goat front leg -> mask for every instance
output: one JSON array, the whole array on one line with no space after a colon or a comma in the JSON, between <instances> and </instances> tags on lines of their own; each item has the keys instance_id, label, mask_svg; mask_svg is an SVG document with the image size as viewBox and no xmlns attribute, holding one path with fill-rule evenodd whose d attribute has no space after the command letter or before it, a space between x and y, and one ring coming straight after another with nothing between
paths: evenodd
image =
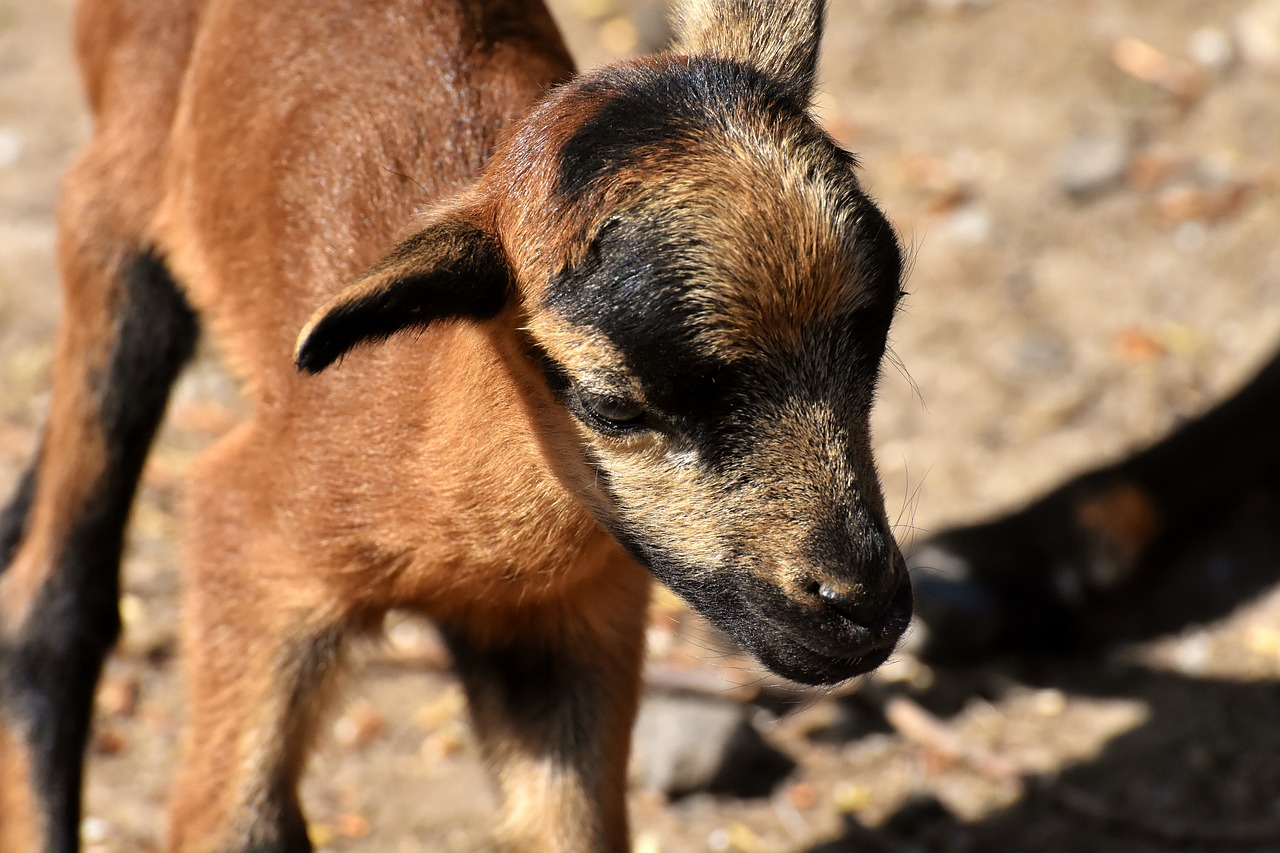
<instances>
[{"instance_id":1,"label":"goat front leg","mask_svg":"<svg viewBox=\"0 0 1280 853\"><path fill-rule=\"evenodd\" d=\"M318 574L315 564L281 542L268 476L252 451L253 423L225 437L193 467L188 497L183 636L189 707L182 758L170 810L169 851L187 853L305 853L312 849L297 791L310 747L344 668L344 642L353 620Z\"/></svg>"},{"instance_id":2,"label":"goat front leg","mask_svg":"<svg viewBox=\"0 0 1280 853\"><path fill-rule=\"evenodd\" d=\"M629 850L625 797L630 737L638 701L648 583L643 580L620 580L608 600L547 609L518 620L527 629L518 636L479 640L446 626L445 634L469 700L472 719L486 759L497 782L504 816L494 839L501 849L526 853L593 853Z\"/></svg>"},{"instance_id":3,"label":"goat front leg","mask_svg":"<svg viewBox=\"0 0 1280 853\"><path fill-rule=\"evenodd\" d=\"M226 612L218 603L204 600L201 606L207 611L220 611L217 623L207 621L194 637L198 645L188 654L191 707L183 760L171 806L168 850L192 853L305 853L312 850L297 790L309 750L343 661L344 634L339 626L323 625L297 614L246 613L246 601L236 601L236 614Z\"/></svg>"}]
</instances>

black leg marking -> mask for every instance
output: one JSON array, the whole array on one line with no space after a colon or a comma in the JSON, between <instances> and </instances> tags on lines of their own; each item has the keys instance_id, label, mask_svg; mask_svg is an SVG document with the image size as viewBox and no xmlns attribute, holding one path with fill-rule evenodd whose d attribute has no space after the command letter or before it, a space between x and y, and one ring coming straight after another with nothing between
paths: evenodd
<instances>
[{"instance_id":1,"label":"black leg marking","mask_svg":"<svg viewBox=\"0 0 1280 853\"><path fill-rule=\"evenodd\" d=\"M36 467L33 463L22 476L9 503L0 517L0 573L4 572L9 566L26 531L29 515L34 498L36 486ZM40 455L37 449L36 458Z\"/></svg>"},{"instance_id":2,"label":"black leg marking","mask_svg":"<svg viewBox=\"0 0 1280 853\"><path fill-rule=\"evenodd\" d=\"M538 743L562 767L573 767L589 757L582 754L598 727L601 709L597 703L593 682L586 669L575 666L561 654L533 647L517 648L481 649L458 637L446 634L446 641L454 660L455 667L471 699L474 717L483 735L500 726L510 726L513 734L525 743Z\"/></svg>"},{"instance_id":3,"label":"black leg marking","mask_svg":"<svg viewBox=\"0 0 1280 853\"><path fill-rule=\"evenodd\" d=\"M83 753L88 738L94 690L106 655L119 636L119 566L125 525L145 458L166 406L171 385L193 351L198 330L197 319L161 262L152 255L142 255L126 266L111 358L91 392L100 402L100 422L106 453L103 473L81 515L72 521L69 534L55 555L53 573L36 598L28 621L0 644L0 710L28 746L34 791L42 807L48 853L73 853L78 849ZM8 563L22 538L36 487L36 476L29 472L0 524L0 553Z\"/></svg>"}]
</instances>

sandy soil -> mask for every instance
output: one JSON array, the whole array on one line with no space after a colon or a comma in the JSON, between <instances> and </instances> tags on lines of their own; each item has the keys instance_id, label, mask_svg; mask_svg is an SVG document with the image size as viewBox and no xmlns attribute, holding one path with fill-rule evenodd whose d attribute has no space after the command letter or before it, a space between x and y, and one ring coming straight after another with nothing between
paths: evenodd
<instances>
[{"instance_id":1,"label":"sandy soil","mask_svg":"<svg viewBox=\"0 0 1280 853\"><path fill-rule=\"evenodd\" d=\"M1017 504L1074 471L1147 442L1231 391L1280 339L1280 12L1271 0L835 0L831 12L818 105L832 133L861 156L866 179L913 249L912 294L897 324L876 424L880 461L903 541ZM770 796L745 800L698 795L673 804L638 789L632 799L638 850L802 851L830 841L832 850L1115 851L1280 849L1280 624L1278 498L1259 493L1158 572L1161 578L1109 609L1109 623L1125 636L1091 659L1006 659L967 669L931 669L905 653L846 697L764 701L756 719L768 738L799 764ZM423 627L404 621L369 659L305 786L317 846L334 851L467 850L477 846L494 807L451 681ZM94 852L153 850L163 837L163 808L182 705L174 636L178 579L173 541L184 465L239 416L234 385L206 354L181 383L134 518L125 573L127 638L108 668L91 760L84 837ZM0 0L0 491L7 491L34 444L45 404L58 301L52 252L58 176L89 131L68 51L69 0ZM660 10L640 0L561 0L552 4L584 66L640 49L663 38ZM725 663L708 652L695 666L730 683L756 680L750 663ZM661 643L657 663L684 662L703 636L694 627L691 642Z\"/></svg>"}]
</instances>

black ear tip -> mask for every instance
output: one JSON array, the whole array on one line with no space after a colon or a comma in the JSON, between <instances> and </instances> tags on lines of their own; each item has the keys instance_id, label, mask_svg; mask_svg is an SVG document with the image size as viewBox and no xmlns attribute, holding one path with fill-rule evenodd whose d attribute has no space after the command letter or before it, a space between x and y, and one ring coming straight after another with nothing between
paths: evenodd
<instances>
[{"instance_id":1,"label":"black ear tip","mask_svg":"<svg viewBox=\"0 0 1280 853\"><path fill-rule=\"evenodd\" d=\"M301 373L312 375L318 374L331 365L339 357L340 353L334 351L334 347L325 347L322 336L316 335L318 323L311 323L301 332L295 349L294 360L297 370Z\"/></svg>"},{"instance_id":2,"label":"black ear tip","mask_svg":"<svg viewBox=\"0 0 1280 853\"><path fill-rule=\"evenodd\" d=\"M298 354L295 362L298 372L310 375L315 375L321 372L333 362L319 358L310 352L303 352Z\"/></svg>"}]
</instances>

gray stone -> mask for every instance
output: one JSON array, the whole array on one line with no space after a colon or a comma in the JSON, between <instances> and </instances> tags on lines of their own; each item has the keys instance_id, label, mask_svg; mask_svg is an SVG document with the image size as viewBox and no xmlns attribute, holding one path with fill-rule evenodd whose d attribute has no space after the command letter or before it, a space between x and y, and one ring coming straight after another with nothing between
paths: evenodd
<instances>
[{"instance_id":1,"label":"gray stone","mask_svg":"<svg viewBox=\"0 0 1280 853\"><path fill-rule=\"evenodd\" d=\"M1119 185L1126 172L1132 151L1132 142L1128 133L1121 130L1098 131L1078 136L1063 149L1058 158L1057 179L1059 185L1070 197L1081 200L1097 196Z\"/></svg>"},{"instance_id":2,"label":"gray stone","mask_svg":"<svg viewBox=\"0 0 1280 853\"><path fill-rule=\"evenodd\" d=\"M722 793L740 796L765 796L794 766L794 762L766 742L751 723L752 706L708 697L650 694L642 704L634 731L631 776L634 785L675 798L698 792Z\"/></svg>"}]
</instances>

